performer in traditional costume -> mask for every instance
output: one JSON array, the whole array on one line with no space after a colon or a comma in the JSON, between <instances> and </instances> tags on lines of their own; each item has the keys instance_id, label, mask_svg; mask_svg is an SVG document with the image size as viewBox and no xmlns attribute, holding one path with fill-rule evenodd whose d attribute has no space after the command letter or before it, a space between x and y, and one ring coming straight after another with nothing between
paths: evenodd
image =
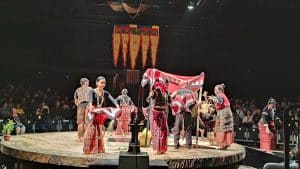
<instances>
[{"instance_id":1,"label":"performer in traditional costume","mask_svg":"<svg viewBox=\"0 0 300 169\"><path fill-rule=\"evenodd\" d=\"M167 91L167 84L159 81L156 81L152 89L150 96L153 101L153 106L151 110L153 114L153 121L156 125L156 127L153 135L152 136L153 149L157 151L157 154L164 154L167 150L167 138L168 134L167 115L167 108L169 101L170 103L170 98Z\"/></svg>"},{"instance_id":2,"label":"performer in traditional costume","mask_svg":"<svg viewBox=\"0 0 300 169\"><path fill-rule=\"evenodd\" d=\"M228 148L234 141L233 126L233 117L232 112L230 106L230 102L224 92L225 85L223 84L218 84L220 85L216 85L214 89L215 97L211 97L214 103L215 108L217 112L216 122L215 127L216 136L216 140L219 146L219 149L223 150Z\"/></svg>"},{"instance_id":3,"label":"performer in traditional costume","mask_svg":"<svg viewBox=\"0 0 300 169\"><path fill-rule=\"evenodd\" d=\"M75 103L77 107L77 126L78 124L77 133L77 139L78 141L82 141L82 138L84 134L85 119L86 120L85 116L85 112L88 105L89 97L90 93L93 89L89 87L89 80L86 78L81 78L80 81L81 87L77 88L74 94L74 97Z\"/></svg>"},{"instance_id":4,"label":"performer in traditional costume","mask_svg":"<svg viewBox=\"0 0 300 169\"><path fill-rule=\"evenodd\" d=\"M276 132L275 121L279 119L276 114L276 101L274 98L270 98L266 106L263 110L261 116L261 118L258 125L259 126L260 144L260 148L263 150L271 150L275 149L276 145Z\"/></svg>"},{"instance_id":5,"label":"performer in traditional costume","mask_svg":"<svg viewBox=\"0 0 300 169\"><path fill-rule=\"evenodd\" d=\"M195 96L192 91L191 91L187 89L180 89L176 91L172 94L172 96L173 100L171 105L172 111L175 116L175 120L174 129L173 127L172 131L174 134L174 145L177 150L180 146L179 144L180 134L183 128L184 130L184 136L186 140L186 147L188 148L192 148L192 107L196 104L196 100Z\"/></svg>"},{"instance_id":6,"label":"performer in traditional costume","mask_svg":"<svg viewBox=\"0 0 300 169\"><path fill-rule=\"evenodd\" d=\"M104 89L106 85L106 81L104 77L103 76L99 76L96 80L96 84L97 88L96 88L91 92L89 101L90 107L88 111L87 110L88 115L87 116L89 120L88 121L86 126L86 130L84 136L84 145L83 149L84 153L88 154L103 153L105 152L104 142L103 137L104 139L105 129L104 124L107 119L111 118L111 117L114 112L111 111L120 111L119 106L116 101L111 95L108 91L104 90ZM114 109L110 107L111 108L105 108L109 105L107 101L111 101L112 103L116 108Z\"/></svg>"},{"instance_id":7,"label":"performer in traditional costume","mask_svg":"<svg viewBox=\"0 0 300 169\"><path fill-rule=\"evenodd\" d=\"M131 118L131 113L135 111L134 109L136 108L133 103L133 102L129 96L126 94L128 94L128 90L126 89L122 89L121 94L116 99L121 108L122 113L120 117L116 120L118 120L118 124L115 133L117 135L123 134L121 135L128 134L129 132L129 126L128 126L130 122Z\"/></svg>"}]
</instances>

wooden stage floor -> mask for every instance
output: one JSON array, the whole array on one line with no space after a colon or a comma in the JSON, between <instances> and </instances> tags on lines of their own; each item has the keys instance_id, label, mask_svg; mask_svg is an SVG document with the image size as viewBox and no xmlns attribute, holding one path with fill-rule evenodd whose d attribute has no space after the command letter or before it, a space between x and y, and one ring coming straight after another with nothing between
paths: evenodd
<instances>
[{"instance_id":1,"label":"wooden stage floor","mask_svg":"<svg viewBox=\"0 0 300 169\"><path fill-rule=\"evenodd\" d=\"M118 163L119 155L119 151L127 151L128 145L129 135L124 137L120 136L116 137L112 135L106 134L105 140L106 154L85 155L82 151L83 143L75 141L76 137L76 132L55 132L51 133L27 134L19 136L12 136L10 141L1 141L1 151L2 153L12 157L24 160L48 164L81 167L87 167L95 162L104 160L113 163ZM141 151L149 153L149 161L162 160L166 161L170 168L188 168L211 167L231 165L241 161L245 158L246 154L245 149L243 146L236 144L232 144L228 150L217 150L213 147L209 147L207 141L200 141L199 145L203 146L203 148L195 148L189 149L182 147L176 150L173 146L173 136L171 135L168 139L169 145L167 153L162 155L156 155L152 148L153 147L141 147ZM182 146L185 144L185 140L180 140ZM195 138L193 138L193 145L195 142Z\"/></svg>"}]
</instances>

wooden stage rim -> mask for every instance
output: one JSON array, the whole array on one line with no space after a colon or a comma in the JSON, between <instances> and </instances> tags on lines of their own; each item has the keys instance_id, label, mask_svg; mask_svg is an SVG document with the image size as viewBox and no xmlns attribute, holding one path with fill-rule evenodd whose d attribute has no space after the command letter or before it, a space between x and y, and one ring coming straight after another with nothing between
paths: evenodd
<instances>
[{"instance_id":1,"label":"wooden stage rim","mask_svg":"<svg viewBox=\"0 0 300 169\"><path fill-rule=\"evenodd\" d=\"M1 140L1 152L6 155L19 159L35 162L46 164L62 165L65 166L81 167L85 168L94 163L101 160L109 161L114 164L118 164L119 152L122 151L127 151L128 146L128 142L124 142L124 137L111 135L107 133L105 137L106 141L105 142L106 153L102 154L86 155L82 152L83 143L75 141L77 133L75 132L53 132L51 133L40 133L12 136L10 141ZM149 153L149 161L162 160L166 161L170 168L188 168L211 167L224 166L237 163L245 159L246 153L245 149L243 146L236 144L232 144L228 150L217 150L212 147L209 147L207 141L200 141L199 145L201 145L208 148L195 148L189 149L182 147L176 150L173 146L173 134L168 139L168 151L162 155L156 155L152 148L153 147L141 147L141 151ZM180 139L181 145L184 145L185 141ZM125 140L129 140L129 135L125 136ZM193 143L195 143L195 139L193 136ZM123 142L118 142L118 140L123 140ZM110 140L116 140L114 141L108 141Z\"/></svg>"}]
</instances>

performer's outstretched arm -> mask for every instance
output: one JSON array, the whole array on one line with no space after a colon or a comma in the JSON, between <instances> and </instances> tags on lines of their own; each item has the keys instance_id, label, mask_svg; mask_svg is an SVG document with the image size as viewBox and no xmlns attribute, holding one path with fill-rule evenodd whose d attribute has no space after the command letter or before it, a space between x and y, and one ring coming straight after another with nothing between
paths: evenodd
<instances>
[{"instance_id":1,"label":"performer's outstretched arm","mask_svg":"<svg viewBox=\"0 0 300 169\"><path fill-rule=\"evenodd\" d=\"M115 107L119 108L119 106L116 100L116 99L113 98L109 92L105 91L105 92L108 96L108 97L110 100L115 106Z\"/></svg>"}]
</instances>

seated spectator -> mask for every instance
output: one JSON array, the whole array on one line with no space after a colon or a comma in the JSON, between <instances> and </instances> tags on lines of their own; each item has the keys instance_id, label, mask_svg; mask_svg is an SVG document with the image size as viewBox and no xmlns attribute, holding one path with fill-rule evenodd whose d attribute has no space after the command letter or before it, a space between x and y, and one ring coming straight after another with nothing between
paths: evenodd
<instances>
[{"instance_id":1,"label":"seated spectator","mask_svg":"<svg viewBox=\"0 0 300 169\"><path fill-rule=\"evenodd\" d=\"M37 107L36 114L37 130L42 131L48 131L48 124L49 112L49 108L48 110L45 106L44 108L41 104L41 107L40 105L38 109Z\"/></svg>"},{"instance_id":2,"label":"seated spectator","mask_svg":"<svg viewBox=\"0 0 300 169\"><path fill-rule=\"evenodd\" d=\"M22 123L21 120L18 115L16 108L12 108L11 111L11 118L15 123L15 127L14 125L16 135L26 134L25 133L25 127Z\"/></svg>"},{"instance_id":3,"label":"seated spectator","mask_svg":"<svg viewBox=\"0 0 300 169\"><path fill-rule=\"evenodd\" d=\"M246 113L246 115L244 118L243 117L242 124L247 127L252 127L253 123L254 125L253 117L255 114L255 112L252 113L249 109Z\"/></svg>"},{"instance_id":4,"label":"seated spectator","mask_svg":"<svg viewBox=\"0 0 300 169\"><path fill-rule=\"evenodd\" d=\"M14 107L14 100L12 96L11 95L8 99L7 103L10 110L11 109Z\"/></svg>"},{"instance_id":5,"label":"seated spectator","mask_svg":"<svg viewBox=\"0 0 300 169\"><path fill-rule=\"evenodd\" d=\"M4 102L2 107L0 109L0 119L8 119L10 115L10 110L8 106L7 102Z\"/></svg>"},{"instance_id":6,"label":"seated spectator","mask_svg":"<svg viewBox=\"0 0 300 169\"><path fill-rule=\"evenodd\" d=\"M41 109L41 111L46 113L46 115L49 115L50 111L50 109L46 102L42 102Z\"/></svg>"},{"instance_id":7,"label":"seated spectator","mask_svg":"<svg viewBox=\"0 0 300 169\"><path fill-rule=\"evenodd\" d=\"M244 112L239 105L236 105L236 112L240 119L242 120L243 119L245 115Z\"/></svg>"},{"instance_id":8,"label":"seated spectator","mask_svg":"<svg viewBox=\"0 0 300 169\"><path fill-rule=\"evenodd\" d=\"M254 124L257 128L257 125L261 117L261 109L258 108L254 110L255 112L254 111L255 115L253 117Z\"/></svg>"},{"instance_id":9,"label":"seated spectator","mask_svg":"<svg viewBox=\"0 0 300 169\"><path fill-rule=\"evenodd\" d=\"M233 117L234 125L237 126L241 124L241 119L240 118L234 110L233 112Z\"/></svg>"},{"instance_id":10,"label":"seated spectator","mask_svg":"<svg viewBox=\"0 0 300 169\"><path fill-rule=\"evenodd\" d=\"M64 104L62 108L62 114L64 119L66 119L70 120L75 119L75 115L69 107L69 105Z\"/></svg>"},{"instance_id":11,"label":"seated spectator","mask_svg":"<svg viewBox=\"0 0 300 169\"><path fill-rule=\"evenodd\" d=\"M62 118L63 116L63 109L60 101L58 100L57 99L55 106L52 110L51 113L51 117L56 120L60 120L64 118Z\"/></svg>"},{"instance_id":12,"label":"seated spectator","mask_svg":"<svg viewBox=\"0 0 300 169\"><path fill-rule=\"evenodd\" d=\"M18 103L15 108L18 115L19 116L24 116L25 114L24 110L23 109L22 107L21 109L21 105L22 104Z\"/></svg>"}]
</instances>

